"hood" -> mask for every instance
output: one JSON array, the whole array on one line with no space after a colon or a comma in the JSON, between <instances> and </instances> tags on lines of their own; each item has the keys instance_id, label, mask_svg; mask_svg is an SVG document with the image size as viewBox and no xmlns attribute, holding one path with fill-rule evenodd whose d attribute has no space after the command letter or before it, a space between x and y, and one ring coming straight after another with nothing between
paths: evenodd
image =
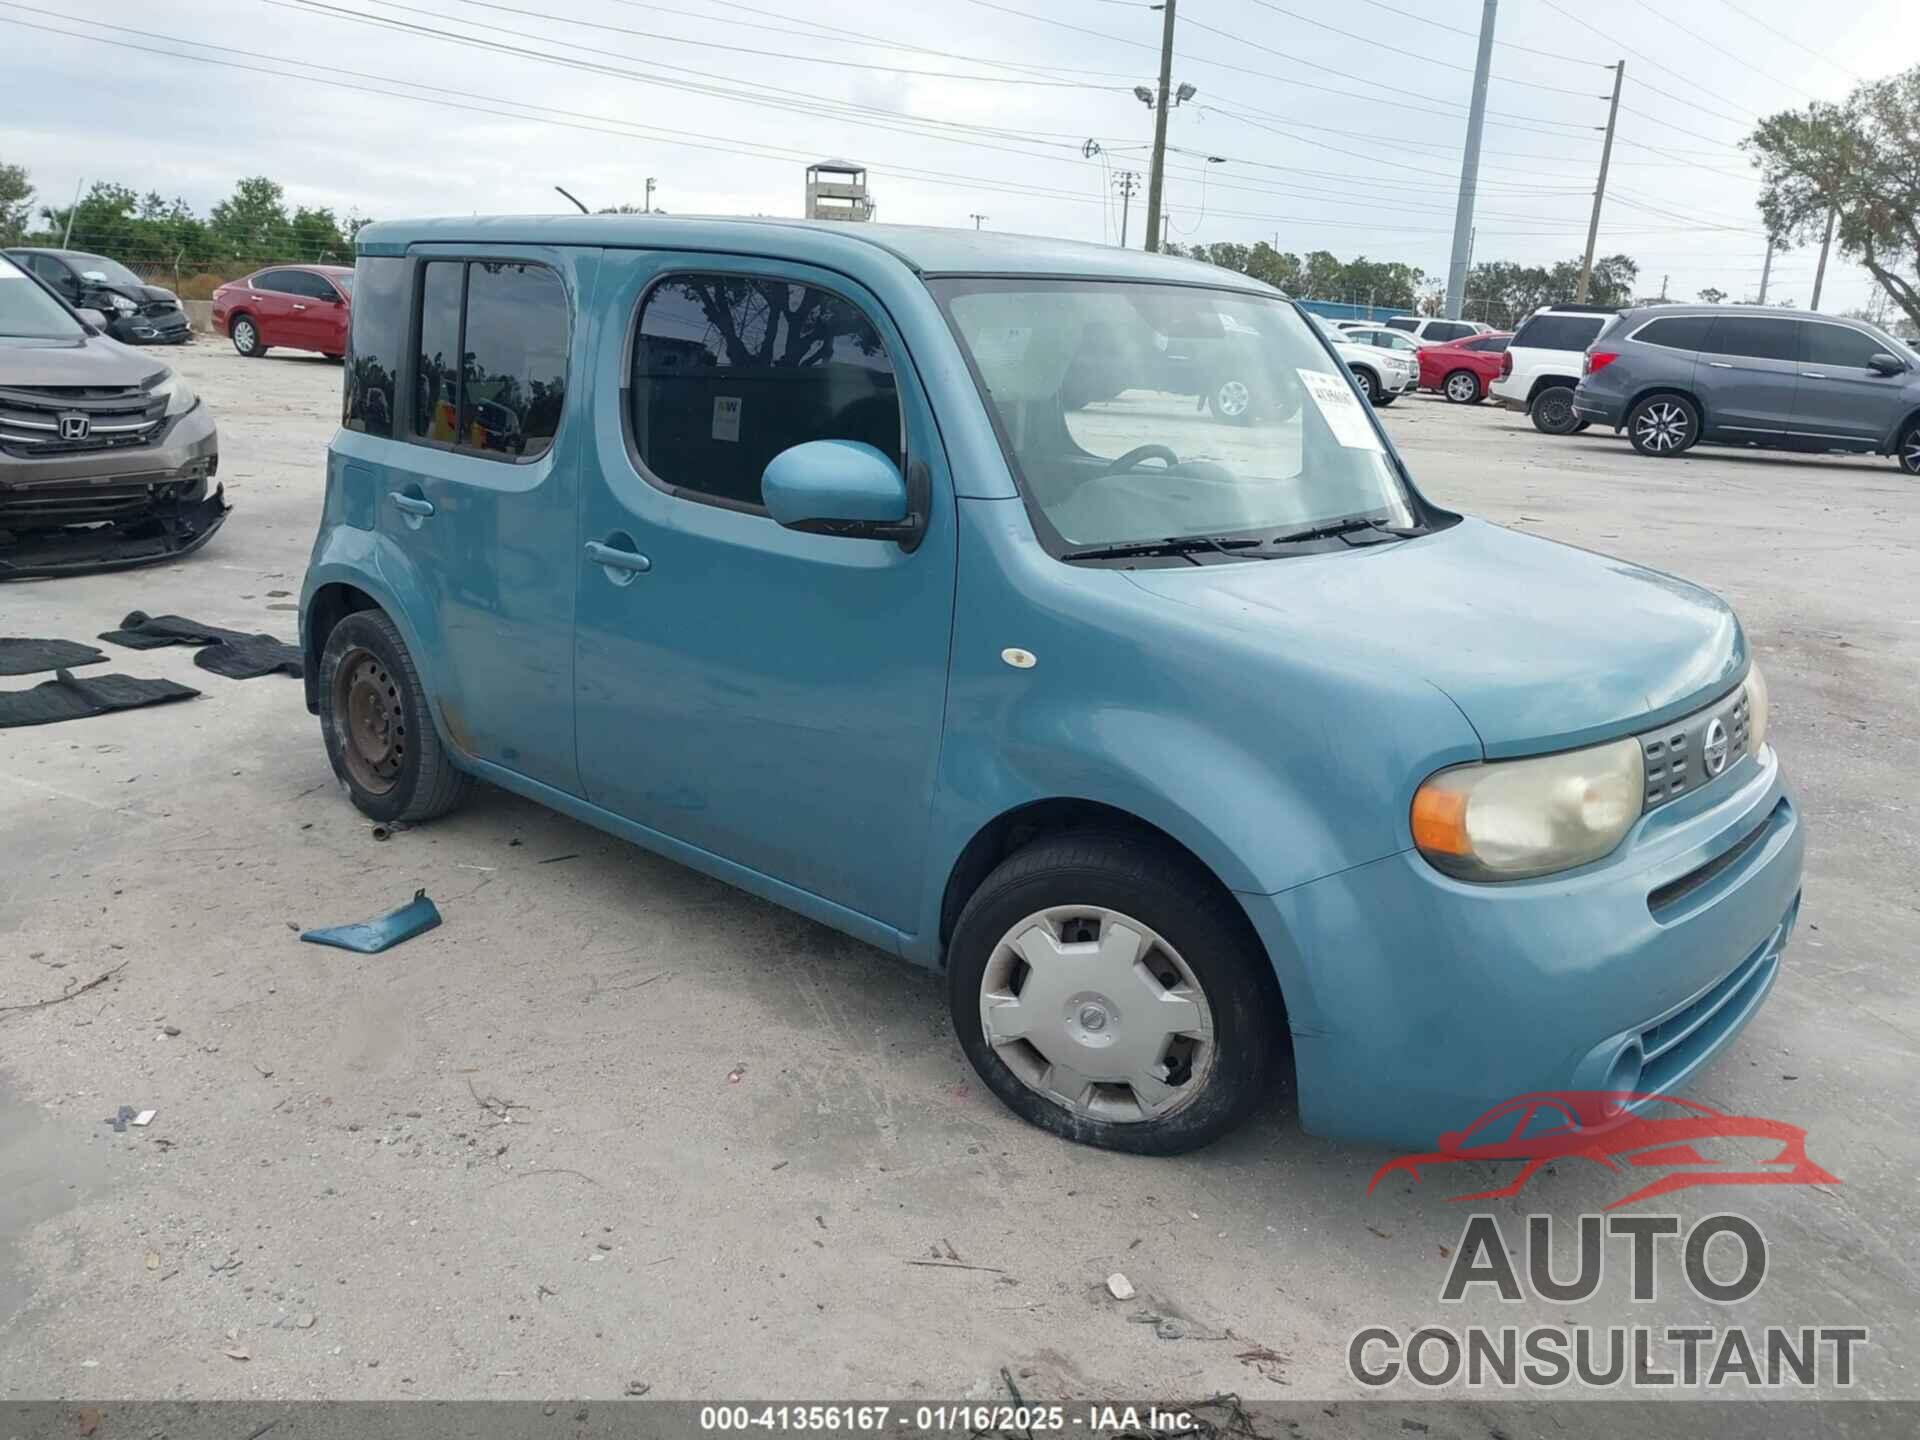
<instances>
[{"instance_id":1,"label":"hood","mask_svg":"<svg viewBox=\"0 0 1920 1440\"><path fill-rule=\"evenodd\" d=\"M105 337L89 337L79 341L69 341L0 337L0 388L61 386L128 387L150 383L167 373L167 367L126 346Z\"/></svg>"},{"instance_id":2,"label":"hood","mask_svg":"<svg viewBox=\"0 0 1920 1440\"><path fill-rule=\"evenodd\" d=\"M1350 659L1422 676L1449 696L1477 731L1489 758L1558 750L1638 731L1694 709L1733 685L1748 669L1744 635L1731 609L1713 594L1667 574L1468 518L1438 533L1411 540L1275 560L1124 572L1135 584L1163 598L1196 607L1286 653L1336 645Z\"/></svg>"}]
</instances>

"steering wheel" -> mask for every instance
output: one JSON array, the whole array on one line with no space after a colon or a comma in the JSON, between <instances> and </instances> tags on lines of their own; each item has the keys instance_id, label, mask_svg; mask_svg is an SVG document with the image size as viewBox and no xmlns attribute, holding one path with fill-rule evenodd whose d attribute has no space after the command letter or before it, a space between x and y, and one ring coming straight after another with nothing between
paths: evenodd
<instances>
[{"instance_id":1,"label":"steering wheel","mask_svg":"<svg viewBox=\"0 0 1920 1440\"><path fill-rule=\"evenodd\" d=\"M1150 443L1133 448L1111 462L1104 473L1111 474L1137 467L1140 461L1150 458L1161 458L1169 468L1179 466L1179 457L1168 447L1162 444Z\"/></svg>"}]
</instances>

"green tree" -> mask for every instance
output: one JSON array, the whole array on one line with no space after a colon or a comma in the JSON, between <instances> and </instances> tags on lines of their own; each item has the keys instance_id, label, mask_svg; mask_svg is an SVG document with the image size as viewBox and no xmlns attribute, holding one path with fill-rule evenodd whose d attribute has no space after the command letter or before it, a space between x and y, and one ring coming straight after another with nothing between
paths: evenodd
<instances>
[{"instance_id":1,"label":"green tree","mask_svg":"<svg viewBox=\"0 0 1920 1440\"><path fill-rule=\"evenodd\" d=\"M32 213L32 203L36 193L26 167L0 161L0 243L14 244L23 239Z\"/></svg>"},{"instance_id":2,"label":"green tree","mask_svg":"<svg viewBox=\"0 0 1920 1440\"><path fill-rule=\"evenodd\" d=\"M212 207L208 221L216 244L226 256L246 262L296 258L285 253L290 239L291 224L286 210L283 186L265 176L240 179L231 196Z\"/></svg>"},{"instance_id":3,"label":"green tree","mask_svg":"<svg viewBox=\"0 0 1920 1440\"><path fill-rule=\"evenodd\" d=\"M1727 297L1727 292L1716 287L1709 286L1699 291L1697 297L1701 303L1716 305L1724 302Z\"/></svg>"},{"instance_id":4,"label":"green tree","mask_svg":"<svg viewBox=\"0 0 1920 1440\"><path fill-rule=\"evenodd\" d=\"M1835 237L1842 254L1860 261L1915 324L1920 326L1920 65L1893 77L1859 86L1842 103L1815 102L1803 110L1784 111L1765 118L1741 144L1761 167L1763 187L1757 204L1769 233L1782 242L1805 242L1824 230L1829 214L1836 218Z\"/></svg>"}]
</instances>

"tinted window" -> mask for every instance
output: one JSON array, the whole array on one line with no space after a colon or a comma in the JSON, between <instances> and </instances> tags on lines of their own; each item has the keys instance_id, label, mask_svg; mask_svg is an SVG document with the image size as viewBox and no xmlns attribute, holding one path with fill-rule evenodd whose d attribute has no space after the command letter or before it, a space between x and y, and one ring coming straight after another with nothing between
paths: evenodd
<instances>
[{"instance_id":1,"label":"tinted window","mask_svg":"<svg viewBox=\"0 0 1920 1440\"><path fill-rule=\"evenodd\" d=\"M36 254L28 257L29 267L41 278L63 293L71 295L77 290L72 273L58 260L50 256Z\"/></svg>"},{"instance_id":2,"label":"tinted window","mask_svg":"<svg viewBox=\"0 0 1920 1440\"><path fill-rule=\"evenodd\" d=\"M825 289L768 278L716 275L671 277L655 286L644 300L633 360L631 407L633 435L640 457L653 476L673 488L740 504L760 505L762 472L775 455L796 444L817 439L853 439L872 445L899 465L902 460L901 423L895 373L877 329L855 304Z\"/></svg>"},{"instance_id":3,"label":"tinted window","mask_svg":"<svg viewBox=\"0 0 1920 1440\"><path fill-rule=\"evenodd\" d=\"M1697 351L1705 348L1713 325L1717 317L1709 316L1680 316L1659 318L1639 328L1629 337L1639 342L1684 351Z\"/></svg>"},{"instance_id":4,"label":"tinted window","mask_svg":"<svg viewBox=\"0 0 1920 1440\"><path fill-rule=\"evenodd\" d=\"M281 271L268 271L254 276L250 282L253 289L281 293L295 293L290 283L291 272Z\"/></svg>"},{"instance_id":5,"label":"tinted window","mask_svg":"<svg viewBox=\"0 0 1920 1440\"><path fill-rule=\"evenodd\" d=\"M1439 322L1430 325L1426 333L1426 338L1442 342L1446 342L1464 338L1475 333L1471 325L1458 322Z\"/></svg>"},{"instance_id":6,"label":"tinted window","mask_svg":"<svg viewBox=\"0 0 1920 1440\"><path fill-rule=\"evenodd\" d=\"M400 257L365 257L358 260L355 272L361 302L352 309L348 359L346 363L343 424L348 428L379 436L392 436L397 374L406 336L408 309L406 290L407 262Z\"/></svg>"},{"instance_id":7,"label":"tinted window","mask_svg":"<svg viewBox=\"0 0 1920 1440\"><path fill-rule=\"evenodd\" d=\"M333 297L335 293L324 278L311 272L287 271L282 273L282 288L288 293L299 296L324 299Z\"/></svg>"},{"instance_id":8,"label":"tinted window","mask_svg":"<svg viewBox=\"0 0 1920 1440\"><path fill-rule=\"evenodd\" d=\"M457 364L460 351L459 334L466 266L459 262L431 262L422 266L420 313L415 360L414 433L442 443L453 443L458 432Z\"/></svg>"},{"instance_id":9,"label":"tinted window","mask_svg":"<svg viewBox=\"0 0 1920 1440\"><path fill-rule=\"evenodd\" d=\"M474 261L469 267L460 412L462 443L480 449L525 458L545 453L555 435L564 404L570 312L564 286L553 270L541 265Z\"/></svg>"},{"instance_id":10,"label":"tinted window","mask_svg":"<svg viewBox=\"0 0 1920 1440\"><path fill-rule=\"evenodd\" d=\"M1510 340L1512 348L1528 348L1569 351L1583 351L1599 335L1607 317L1552 315L1535 315L1524 323Z\"/></svg>"},{"instance_id":11,"label":"tinted window","mask_svg":"<svg viewBox=\"0 0 1920 1440\"><path fill-rule=\"evenodd\" d=\"M1800 360L1809 365L1865 369L1874 353L1891 353L1885 343L1865 333L1840 326L1821 323L1805 322L1801 326L1801 343Z\"/></svg>"},{"instance_id":12,"label":"tinted window","mask_svg":"<svg viewBox=\"0 0 1920 1440\"><path fill-rule=\"evenodd\" d=\"M1383 322L1387 327L1409 333L1417 331L1418 321L1416 317L1395 317Z\"/></svg>"},{"instance_id":13,"label":"tinted window","mask_svg":"<svg viewBox=\"0 0 1920 1440\"><path fill-rule=\"evenodd\" d=\"M1765 317L1715 316L1712 331L1701 348L1712 353L1745 357L1790 361L1795 359L1797 321Z\"/></svg>"},{"instance_id":14,"label":"tinted window","mask_svg":"<svg viewBox=\"0 0 1920 1440\"><path fill-rule=\"evenodd\" d=\"M1510 337L1503 336L1485 337L1466 342L1464 348L1477 352L1487 352L1498 353L1504 351L1508 348Z\"/></svg>"}]
</instances>

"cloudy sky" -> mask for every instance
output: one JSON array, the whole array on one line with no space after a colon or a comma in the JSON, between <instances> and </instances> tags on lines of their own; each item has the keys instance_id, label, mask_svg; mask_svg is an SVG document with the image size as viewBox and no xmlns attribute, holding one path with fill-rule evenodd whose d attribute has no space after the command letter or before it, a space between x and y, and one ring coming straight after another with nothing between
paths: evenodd
<instances>
[{"instance_id":1,"label":"cloudy sky","mask_svg":"<svg viewBox=\"0 0 1920 1440\"><path fill-rule=\"evenodd\" d=\"M100 0L2 0L0 158L27 165L43 199L64 203L80 180L111 179L209 206L243 174L271 174L294 201L375 215L552 211L558 182L594 206L641 202L650 175L656 205L681 213L799 214L806 161L841 155L867 164L882 220L1001 229L1118 242L1122 172L1140 173L1127 239L1141 244L1151 115L1130 92L1155 78L1162 13L1138 0L580 0L206 0L166 7ZM1844 95L1858 81L1920 62L1920 2L1859 0L1834 8L1792 0L1501 0L1480 188L1476 258L1547 262L1581 252L1614 60L1628 64L1601 247L1638 258L1643 291L1690 299L1706 285L1751 299L1765 255L1750 164L1734 146L1761 113ZM1173 240L1253 242L1402 261L1445 275L1480 0L1182 0L1173 77L1198 91L1171 116L1168 203ZM1817 246L1778 255L1770 298L1810 299ZM1856 266L1831 267L1823 309L1864 304L1871 282Z\"/></svg>"}]
</instances>

